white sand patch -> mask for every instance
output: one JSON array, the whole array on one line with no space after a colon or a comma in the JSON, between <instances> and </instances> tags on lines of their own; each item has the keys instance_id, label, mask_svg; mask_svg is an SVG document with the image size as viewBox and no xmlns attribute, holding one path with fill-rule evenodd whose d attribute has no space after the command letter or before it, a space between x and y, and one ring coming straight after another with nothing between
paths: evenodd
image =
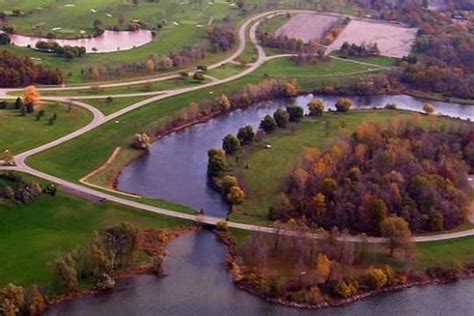
<instances>
[{"instance_id":1,"label":"white sand patch","mask_svg":"<svg viewBox=\"0 0 474 316\"><path fill-rule=\"evenodd\" d=\"M335 50L337 50L346 42L359 45L377 43L381 55L397 58L401 58L408 55L412 50L416 37L418 29L414 28L409 28L397 25L379 22L372 22L356 20L352 20L346 27L344 31L340 35L330 46L327 51L327 54Z\"/></svg>"},{"instance_id":2,"label":"white sand patch","mask_svg":"<svg viewBox=\"0 0 474 316\"><path fill-rule=\"evenodd\" d=\"M321 40L326 33L339 21L338 17L306 13L302 13L294 16L286 23L279 28L276 32L276 35L287 36L287 37L300 39L304 42L317 41Z\"/></svg>"}]
</instances>

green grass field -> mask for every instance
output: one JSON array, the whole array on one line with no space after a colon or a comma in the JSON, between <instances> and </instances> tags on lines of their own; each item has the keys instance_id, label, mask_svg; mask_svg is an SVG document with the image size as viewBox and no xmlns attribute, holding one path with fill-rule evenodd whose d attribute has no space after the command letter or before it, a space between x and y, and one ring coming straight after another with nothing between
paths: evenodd
<instances>
[{"instance_id":1,"label":"green grass field","mask_svg":"<svg viewBox=\"0 0 474 316\"><path fill-rule=\"evenodd\" d=\"M173 79L143 84L134 84L120 87L106 88L101 88L99 85L91 89L70 90L60 91L45 91L41 94L44 96L88 96L99 95L103 96L125 94L137 93L152 92L173 89L196 86L208 82L208 79L202 82L196 81L191 78L184 79L178 78L180 79ZM20 95L22 92L15 92L11 95Z\"/></svg>"},{"instance_id":2,"label":"green grass field","mask_svg":"<svg viewBox=\"0 0 474 316\"><path fill-rule=\"evenodd\" d=\"M93 203L61 193L54 197L43 195L35 201L30 204L12 207L0 203L0 256L5 259L0 261L0 287L12 282L26 286L34 284L46 284L52 280L51 268L48 264L54 256L62 251L69 251L88 240L91 235L92 231L126 221L131 222L143 228L163 228L174 227L187 224L187 222L171 218L143 212L110 203Z\"/></svg>"},{"instance_id":3,"label":"green grass field","mask_svg":"<svg viewBox=\"0 0 474 316\"><path fill-rule=\"evenodd\" d=\"M93 106L100 110L103 114L108 115L113 113L119 110L136 103L147 98L145 97L128 97L124 98L113 98L111 102L108 101L107 98L89 99L82 101Z\"/></svg>"},{"instance_id":4,"label":"green grass field","mask_svg":"<svg viewBox=\"0 0 474 316\"><path fill-rule=\"evenodd\" d=\"M474 260L474 255L472 252L474 245L474 237L466 237L468 238L452 239L454 240L422 243L417 244L416 258L414 268L418 271L422 271L429 267L448 265L455 261L461 264L471 264ZM230 231L233 239L236 243L238 249L245 249L248 245L250 239L251 233L247 231L236 229L231 229ZM374 251L378 255L373 259L380 260L378 264L384 264L389 262L394 263L393 260L381 255L387 251L379 246L374 245L369 249Z\"/></svg>"},{"instance_id":5,"label":"green grass field","mask_svg":"<svg viewBox=\"0 0 474 316\"><path fill-rule=\"evenodd\" d=\"M225 1L215 1L211 4L206 1L196 4L173 0L162 0L158 2L140 1L135 6L131 0L118 1L110 0L37 0L33 1L25 0L8 0L2 4L2 9L8 11L18 8L26 14L19 17L11 16L9 23L17 28L19 33L26 34L42 35L44 36L54 28L61 27L63 32L58 32L57 37L68 37L80 35L80 29L92 34L93 23L96 19L100 20L105 28L110 28L117 26L124 30L131 20L139 20L150 28L156 28L158 24L171 27L173 21L186 25L194 26L198 24L206 25L211 17L222 18L234 9ZM119 22L119 17L123 18L123 24Z\"/></svg>"},{"instance_id":6,"label":"green grass field","mask_svg":"<svg viewBox=\"0 0 474 316\"><path fill-rule=\"evenodd\" d=\"M1 130L0 137L0 152L9 149L12 153L16 154L43 144L70 133L85 125L92 119L92 115L86 110L76 107L68 107L67 105L55 103L46 103L43 108L45 115L40 121L36 121L35 114L28 114L25 116L20 116L20 110L6 109L0 111ZM48 125L48 119L56 113L58 117L54 125Z\"/></svg>"},{"instance_id":7,"label":"green grass field","mask_svg":"<svg viewBox=\"0 0 474 316\"><path fill-rule=\"evenodd\" d=\"M474 254L471 249L474 249L474 237L466 237L468 238L463 238L445 241L424 243L418 244L417 251L417 262L416 264L419 269L437 265L449 264L453 262L453 260L460 262L458 263L474 262Z\"/></svg>"},{"instance_id":8,"label":"green grass field","mask_svg":"<svg viewBox=\"0 0 474 316\"><path fill-rule=\"evenodd\" d=\"M137 133L157 129L171 116L175 115L192 101L202 101L223 93L227 94L240 88L248 83L259 83L266 77L262 74L270 72L275 76L282 76L318 73L324 75L337 71L342 74L345 70L349 72L348 80L355 79L351 74L356 66L358 70L363 66L343 61L332 60L308 68L294 65L288 60L273 60L251 75L230 83L177 96L170 99L161 100L122 116L118 119L119 123L110 122L90 132L67 143L31 158L28 162L35 168L61 177L72 181L76 181L89 172L99 167L112 153L116 147L128 148L133 136ZM309 90L327 80L321 81L320 77L301 77L299 81L305 84L303 88Z\"/></svg>"}]
</instances>

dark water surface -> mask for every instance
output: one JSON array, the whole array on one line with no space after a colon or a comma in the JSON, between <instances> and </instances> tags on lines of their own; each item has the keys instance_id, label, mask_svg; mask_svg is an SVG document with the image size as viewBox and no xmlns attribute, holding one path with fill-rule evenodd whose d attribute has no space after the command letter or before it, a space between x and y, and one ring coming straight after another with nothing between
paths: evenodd
<instances>
[{"instance_id":1,"label":"dark water surface","mask_svg":"<svg viewBox=\"0 0 474 316\"><path fill-rule=\"evenodd\" d=\"M105 294L75 300L59 305L48 311L47 315L98 316L112 315L116 316L129 315L198 315L219 316L230 315L234 316L259 315L316 315L320 316L357 315L363 316L372 315L398 315L402 316L417 315L472 315L474 311L474 282L468 280L449 285L441 285L410 289L400 292L392 293L371 298L344 307L319 310L300 310L270 304L235 287L223 261L227 249L218 242L212 233L204 231L200 234L182 237L171 243L168 249L168 255L165 259L165 270L168 275L163 278L146 275L119 281L115 289Z\"/></svg>"},{"instance_id":2,"label":"dark water surface","mask_svg":"<svg viewBox=\"0 0 474 316\"><path fill-rule=\"evenodd\" d=\"M160 279L153 276L140 276L120 281L115 289L103 295L88 297L64 303L50 310L48 315L220 315L324 315L474 315L474 282L469 280L450 285L431 286L411 289L372 298L344 307L316 311L292 309L270 304L235 287L224 265L226 250L211 233L205 231L195 236L186 236L178 239L169 246L168 255L165 260L165 270L168 276ZM207 150L212 147L220 147L222 138L229 133L235 133L238 128L246 124L251 124L255 127L266 114L273 113L276 108L289 104L291 100L281 100L274 102L267 102L214 119L208 122L168 136L153 145L148 155L137 160L125 170L119 179L119 189L151 197L170 200L197 208L204 208L209 215L225 216L228 207L222 202L220 195L209 189L206 182ZM383 107L387 103L396 103L400 109L421 111L425 101L402 95L352 98L357 108ZM474 107L432 101L437 113L468 119L474 118ZM305 105L313 96L297 97L296 104ZM320 97L329 105L335 104L337 97Z\"/></svg>"}]
</instances>

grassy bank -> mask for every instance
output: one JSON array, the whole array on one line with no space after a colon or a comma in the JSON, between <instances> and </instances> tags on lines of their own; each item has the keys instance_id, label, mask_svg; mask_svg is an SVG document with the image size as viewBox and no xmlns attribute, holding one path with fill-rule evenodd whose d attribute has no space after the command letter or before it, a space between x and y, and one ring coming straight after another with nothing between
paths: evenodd
<instances>
[{"instance_id":1,"label":"grassy bank","mask_svg":"<svg viewBox=\"0 0 474 316\"><path fill-rule=\"evenodd\" d=\"M110 99L104 98L82 100L84 102L93 106L100 110L104 115L108 115L113 113L126 107L146 99L148 97L128 97L124 98L114 98Z\"/></svg>"},{"instance_id":2,"label":"grassy bank","mask_svg":"<svg viewBox=\"0 0 474 316\"><path fill-rule=\"evenodd\" d=\"M0 287L12 281L25 286L33 284L46 284L52 280L51 268L48 264L55 255L63 251L69 251L88 240L92 231L127 221L144 228L164 228L185 225L185 221L143 212L130 208L110 203L94 203L81 199L72 197L63 193L58 193L55 197L43 195L33 202L29 204L17 206L9 206L0 203L0 215L2 219L0 223L0 257L9 259L0 261Z\"/></svg>"},{"instance_id":3,"label":"grassy bank","mask_svg":"<svg viewBox=\"0 0 474 316\"><path fill-rule=\"evenodd\" d=\"M0 152L9 149L12 153L16 154L49 142L60 137L68 134L87 124L92 119L92 115L88 111L74 106L70 107L64 104L54 103L46 103L42 108L46 114L37 122L35 113L24 116L20 116L20 110L8 109L0 110L1 131L0 134ZM57 119L52 126L48 121L56 112Z\"/></svg>"},{"instance_id":4,"label":"grassy bank","mask_svg":"<svg viewBox=\"0 0 474 316\"><path fill-rule=\"evenodd\" d=\"M89 172L98 168L112 153L116 147L128 148L134 135L139 132L155 130L164 124L166 120L175 115L192 101L201 101L212 98L222 93L229 94L248 83L257 83L265 79L264 74L272 70L272 74L278 77L288 75L304 73L306 67L299 67L286 60L275 60L265 65L253 74L227 84L188 93L153 103L122 116L115 122L110 122L76 139L31 158L29 162L36 168L72 181L76 181ZM359 69L360 65L332 60L309 68L308 72L317 71L322 74L331 74L334 69L340 72L347 71L352 72L355 66ZM311 87L321 82L319 77L302 77L300 81Z\"/></svg>"}]
</instances>

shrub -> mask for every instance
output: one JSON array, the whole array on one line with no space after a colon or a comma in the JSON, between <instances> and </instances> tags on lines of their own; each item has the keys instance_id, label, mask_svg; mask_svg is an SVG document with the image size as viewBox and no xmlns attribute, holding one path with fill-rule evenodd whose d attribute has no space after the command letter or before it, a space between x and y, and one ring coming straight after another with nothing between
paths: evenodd
<instances>
[{"instance_id":1,"label":"shrub","mask_svg":"<svg viewBox=\"0 0 474 316\"><path fill-rule=\"evenodd\" d=\"M282 109L277 109L273 115L274 119L276 123L279 128L285 128L288 126L290 118L290 114L286 111Z\"/></svg>"},{"instance_id":2,"label":"shrub","mask_svg":"<svg viewBox=\"0 0 474 316\"><path fill-rule=\"evenodd\" d=\"M304 115L304 111L302 107L295 105L291 105L286 108L286 109L289 114L289 121L293 122L297 122L301 120L302 119Z\"/></svg>"},{"instance_id":3,"label":"shrub","mask_svg":"<svg viewBox=\"0 0 474 316\"><path fill-rule=\"evenodd\" d=\"M271 133L277 128L277 124L275 120L272 116L268 115L266 115L262 121L260 123L260 129L267 133Z\"/></svg>"},{"instance_id":4,"label":"shrub","mask_svg":"<svg viewBox=\"0 0 474 316\"><path fill-rule=\"evenodd\" d=\"M309 115L312 116L319 117L323 116L323 115L325 108L324 103L322 100L316 99L314 99L308 103Z\"/></svg>"},{"instance_id":5,"label":"shrub","mask_svg":"<svg viewBox=\"0 0 474 316\"><path fill-rule=\"evenodd\" d=\"M335 106L336 106L336 110L339 112L348 112L351 107L352 107L352 101L349 99L345 98L342 98L338 99Z\"/></svg>"},{"instance_id":6,"label":"shrub","mask_svg":"<svg viewBox=\"0 0 474 316\"><path fill-rule=\"evenodd\" d=\"M218 223L217 221L216 228L218 231L227 232L229 228L228 227L228 223L225 221L219 221Z\"/></svg>"}]
</instances>

